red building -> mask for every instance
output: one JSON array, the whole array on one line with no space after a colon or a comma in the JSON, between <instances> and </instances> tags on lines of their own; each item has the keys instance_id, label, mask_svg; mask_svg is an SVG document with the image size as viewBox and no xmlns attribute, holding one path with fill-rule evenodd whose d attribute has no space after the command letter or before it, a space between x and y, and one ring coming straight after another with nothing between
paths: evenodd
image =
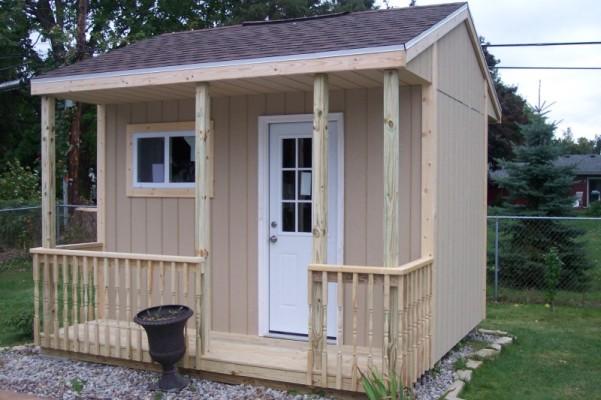
<instances>
[{"instance_id":1,"label":"red building","mask_svg":"<svg viewBox=\"0 0 601 400\"><path fill-rule=\"evenodd\" d=\"M584 155L567 155L561 156L553 163L558 166L573 166L575 177L571 192L574 197L574 207L581 208L586 208L590 203L601 200L601 155L595 154L588 154ZM500 205L505 195L504 189L499 188L494 179L508 175L505 170L501 169L489 172L488 195L488 206Z\"/></svg>"}]
</instances>

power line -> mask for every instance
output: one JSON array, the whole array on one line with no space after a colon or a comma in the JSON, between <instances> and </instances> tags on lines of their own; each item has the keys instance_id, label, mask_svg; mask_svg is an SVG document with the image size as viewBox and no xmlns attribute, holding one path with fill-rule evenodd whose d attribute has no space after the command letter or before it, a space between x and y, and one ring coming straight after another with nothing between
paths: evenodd
<instances>
[{"instance_id":1,"label":"power line","mask_svg":"<svg viewBox=\"0 0 601 400\"><path fill-rule=\"evenodd\" d=\"M589 45L601 45L601 41L582 41L580 42L551 42L529 43L511 43L489 44L482 44L482 47L532 47L555 46L566 46Z\"/></svg>"},{"instance_id":2,"label":"power line","mask_svg":"<svg viewBox=\"0 0 601 400\"><path fill-rule=\"evenodd\" d=\"M500 69L513 69L534 70L601 70L601 67L581 67L559 66L497 66L493 68Z\"/></svg>"}]
</instances>

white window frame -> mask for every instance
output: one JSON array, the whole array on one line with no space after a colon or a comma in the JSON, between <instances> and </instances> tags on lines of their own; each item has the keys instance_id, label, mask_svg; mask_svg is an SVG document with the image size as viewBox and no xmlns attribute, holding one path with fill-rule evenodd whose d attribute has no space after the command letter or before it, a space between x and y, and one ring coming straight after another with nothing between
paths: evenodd
<instances>
[{"instance_id":1,"label":"white window frame","mask_svg":"<svg viewBox=\"0 0 601 400\"><path fill-rule=\"evenodd\" d=\"M161 189L178 188L194 188L196 182L170 182L171 169L170 148L171 146L170 139L174 137L195 137L194 131L172 131L170 132L132 133L132 175L131 179L133 188L157 188ZM138 182L138 144L140 139L145 139L148 138L164 138L164 180L162 183L156 182Z\"/></svg>"}]
</instances>

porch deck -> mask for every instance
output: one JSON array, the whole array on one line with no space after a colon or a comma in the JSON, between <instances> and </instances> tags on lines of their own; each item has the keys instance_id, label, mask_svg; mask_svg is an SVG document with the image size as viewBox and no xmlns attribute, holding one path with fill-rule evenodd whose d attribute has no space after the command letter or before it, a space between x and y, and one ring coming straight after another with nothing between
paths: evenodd
<instances>
[{"instance_id":1,"label":"porch deck","mask_svg":"<svg viewBox=\"0 0 601 400\"><path fill-rule=\"evenodd\" d=\"M198 370L233 376L251 377L268 380L275 380L292 384L305 385L307 378L307 340L293 340L218 332L210 332L209 350L201 356L199 365L196 364L196 329L187 329L187 352L180 364L185 369ZM133 322L110 320L95 320L59 329L57 335L40 335L42 343L47 340L58 345L60 349L76 353L120 360L118 359L147 363L151 363L146 335L143 329ZM353 376L353 352L351 346L343 346L342 379L342 390L357 391L359 382ZM370 353L367 347L357 347L357 367L365 372L371 362L376 369L381 370L382 354L378 348ZM337 350L331 343L328 347L328 387L335 387ZM315 373L314 382L321 387L320 374Z\"/></svg>"},{"instance_id":2,"label":"porch deck","mask_svg":"<svg viewBox=\"0 0 601 400\"><path fill-rule=\"evenodd\" d=\"M186 329L187 352L181 363L184 369L233 377L360 392L360 372L372 367L378 370L395 371L407 386L412 383L430 366L431 342L431 296L432 258L423 258L398 267L377 267L312 264L308 266L308 297L309 307L307 340L296 340L218 332L211 329L210 308L211 296L203 258L146 254L102 252L103 244L91 243L51 249L43 248L32 249L34 281L34 339L43 349L77 357L112 363L151 363L146 333L131 320L137 310L159 304L185 304L196 312L188 322ZM328 286L325 282L336 283L336 329L336 341L326 340L326 322L328 318ZM322 294L317 302L313 300L315 292ZM366 309L359 313L359 301ZM359 335L360 326L364 328L363 337Z\"/></svg>"}]
</instances>

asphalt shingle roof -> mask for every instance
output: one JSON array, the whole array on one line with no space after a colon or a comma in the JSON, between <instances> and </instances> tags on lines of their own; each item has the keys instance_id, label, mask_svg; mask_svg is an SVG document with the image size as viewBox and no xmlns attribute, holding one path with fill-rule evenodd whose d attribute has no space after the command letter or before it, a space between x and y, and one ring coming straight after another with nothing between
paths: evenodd
<instances>
[{"instance_id":1,"label":"asphalt shingle roof","mask_svg":"<svg viewBox=\"0 0 601 400\"><path fill-rule=\"evenodd\" d=\"M252 23L208 29L188 31L158 35L86 60L54 70L40 76L46 78L174 66L304 54L397 45L403 45L430 28L466 4L461 2L438 5L335 14L324 17L274 21L262 23Z\"/></svg>"}]
</instances>

